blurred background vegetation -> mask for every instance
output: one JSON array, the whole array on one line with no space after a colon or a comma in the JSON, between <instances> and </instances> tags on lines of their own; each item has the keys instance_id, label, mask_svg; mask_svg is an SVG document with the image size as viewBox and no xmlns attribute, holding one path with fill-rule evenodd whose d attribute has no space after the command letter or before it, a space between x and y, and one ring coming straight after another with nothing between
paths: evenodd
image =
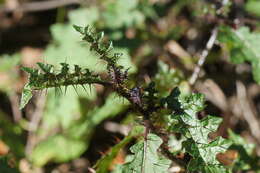
<instances>
[{"instance_id":1,"label":"blurred background vegetation","mask_svg":"<svg viewBox=\"0 0 260 173\"><path fill-rule=\"evenodd\" d=\"M115 49L125 54L120 64L130 68L131 79L135 79L137 85L154 81L158 87L161 95L166 96L173 87L178 86L185 92L195 91L205 94L207 99L207 108L205 112L223 117L224 121L217 133L222 136L231 138L236 143L231 150L219 159L227 165L233 164L236 170L260 170L252 168L260 153L260 85L260 25L260 0L254 0L84 0L0 0L0 156L0 173L18 172L27 173L82 173L88 172L89 167L93 167L99 158L110 151L111 146L117 144L128 132L136 118L128 103L111 91L100 86L90 86L90 91L86 93L82 88L68 88L66 94L51 89L36 94L30 103L23 111L19 110L19 105L22 89L27 80L26 74L19 69L23 66L34 67L36 62L46 62L56 65L63 62L73 65L77 64L102 73L105 66L81 39L80 35L72 29L73 24L84 26L90 25L100 30L104 30L108 39L113 40ZM206 45L215 27L219 29L216 43L209 53L199 75L199 78L193 86L189 85L189 80L203 51L207 50ZM123 163L127 150L122 150L110 163L109 170L113 170L115 164ZM173 137L173 150L177 152L179 140ZM181 168L172 171L181 172ZM230 127L234 132L227 132Z\"/></svg>"}]
</instances>

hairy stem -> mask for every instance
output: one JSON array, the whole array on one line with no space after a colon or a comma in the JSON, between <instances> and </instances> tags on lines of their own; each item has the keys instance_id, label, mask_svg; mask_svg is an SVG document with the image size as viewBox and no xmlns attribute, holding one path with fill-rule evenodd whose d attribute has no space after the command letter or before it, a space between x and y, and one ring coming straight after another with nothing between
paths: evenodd
<instances>
[{"instance_id":1,"label":"hairy stem","mask_svg":"<svg viewBox=\"0 0 260 173\"><path fill-rule=\"evenodd\" d=\"M110 85L110 82L105 81L98 79L90 79L86 80L82 79L83 80L68 80L61 82L57 85L57 83L53 82L48 82L39 86L33 86L32 89L35 90L40 90L48 88L52 88L65 86L66 87L72 85L72 86L77 85L98 84L106 86Z\"/></svg>"}]
</instances>

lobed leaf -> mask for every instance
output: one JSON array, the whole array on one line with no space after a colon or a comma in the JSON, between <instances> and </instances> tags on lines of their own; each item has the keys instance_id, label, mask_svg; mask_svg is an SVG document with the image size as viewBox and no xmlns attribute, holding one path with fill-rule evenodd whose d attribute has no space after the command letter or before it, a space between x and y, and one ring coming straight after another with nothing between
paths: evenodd
<instances>
[{"instance_id":1,"label":"lobed leaf","mask_svg":"<svg viewBox=\"0 0 260 173\"><path fill-rule=\"evenodd\" d=\"M224 26L220 28L219 41L223 43L229 51L231 60L234 63L242 63L246 61L250 62L252 64L254 81L255 80L259 85L260 83L260 51L259 47L260 41L260 33L255 32L250 32L249 28L247 27L242 27L237 30L235 30L231 28L226 26L225 28Z\"/></svg>"},{"instance_id":2,"label":"lobed leaf","mask_svg":"<svg viewBox=\"0 0 260 173\"><path fill-rule=\"evenodd\" d=\"M197 171L199 170L206 173L213 172L220 172L224 170L228 171L216 160L216 155L221 152L225 152L227 148L231 145L231 141L219 137L212 141L209 141L208 137L209 133L216 131L219 125L222 121L222 119L218 117L210 116L210 115L200 120L198 119L196 114L200 111L204 109L205 105L204 104L205 100L203 94L192 94L183 98L182 99L181 94L178 88L175 88L171 93L166 99L167 107L174 111L170 117L172 124L170 130L180 133L186 137L186 139L183 143L183 147L192 157L192 158L188 165L187 169L190 171Z\"/></svg>"},{"instance_id":3,"label":"lobed leaf","mask_svg":"<svg viewBox=\"0 0 260 173\"><path fill-rule=\"evenodd\" d=\"M158 154L158 151L157 151L162 143L162 139L156 135L151 133L147 135L147 140L144 140L140 141L131 147L130 151L135 154L130 156L128 162L123 165L120 169L121 169L122 173L166 173L170 165L171 161Z\"/></svg>"},{"instance_id":4,"label":"lobed leaf","mask_svg":"<svg viewBox=\"0 0 260 173\"><path fill-rule=\"evenodd\" d=\"M124 139L114 146L112 147L110 152L99 160L97 162L95 166L97 168L96 172L99 173L104 173L108 172L108 169L111 164L113 160L121 149L126 146L129 142L131 142L134 137L143 133L144 129L143 127L139 126L135 126L132 130L129 135L124 138Z\"/></svg>"}]
</instances>

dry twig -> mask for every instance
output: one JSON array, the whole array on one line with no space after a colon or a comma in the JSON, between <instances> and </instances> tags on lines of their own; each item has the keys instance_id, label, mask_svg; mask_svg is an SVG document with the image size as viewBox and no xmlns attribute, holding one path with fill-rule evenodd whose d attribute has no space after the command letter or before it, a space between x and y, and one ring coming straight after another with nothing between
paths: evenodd
<instances>
[{"instance_id":1,"label":"dry twig","mask_svg":"<svg viewBox=\"0 0 260 173\"><path fill-rule=\"evenodd\" d=\"M201 68L205 62L206 58L207 57L215 42L217 37L218 31L217 27L215 27L212 31L212 33L206 45L206 47L202 52L200 56L199 60L196 67L195 68L191 77L189 81L190 85L193 85L196 81L199 76L199 75Z\"/></svg>"},{"instance_id":2,"label":"dry twig","mask_svg":"<svg viewBox=\"0 0 260 173\"><path fill-rule=\"evenodd\" d=\"M194 63L192 62L192 58L190 54L177 42L173 40L171 40L165 45L165 49L167 50L173 55L177 56L181 60L183 64L188 70L192 70L194 67Z\"/></svg>"},{"instance_id":3,"label":"dry twig","mask_svg":"<svg viewBox=\"0 0 260 173\"><path fill-rule=\"evenodd\" d=\"M253 110L252 105L251 107L247 96L246 88L242 82L238 81L236 82L237 92L237 98L238 96L239 105L242 111L242 115L247 123L248 123L249 127L249 129L251 133L257 141L259 144L260 142L260 125Z\"/></svg>"},{"instance_id":4,"label":"dry twig","mask_svg":"<svg viewBox=\"0 0 260 173\"><path fill-rule=\"evenodd\" d=\"M9 96L9 97L11 104L11 106L13 114L14 120L15 122L19 122L21 120L22 116L22 114L20 110L19 109L19 98L17 94L15 93L14 93Z\"/></svg>"},{"instance_id":5,"label":"dry twig","mask_svg":"<svg viewBox=\"0 0 260 173\"><path fill-rule=\"evenodd\" d=\"M40 95L38 99L37 98L36 106L35 110L33 114L28 128L29 132L27 140L26 149L26 154L30 154L34 146L36 141L35 138L35 132L38 128L39 124L41 120L44 107L46 98L45 97L44 95Z\"/></svg>"}]
</instances>

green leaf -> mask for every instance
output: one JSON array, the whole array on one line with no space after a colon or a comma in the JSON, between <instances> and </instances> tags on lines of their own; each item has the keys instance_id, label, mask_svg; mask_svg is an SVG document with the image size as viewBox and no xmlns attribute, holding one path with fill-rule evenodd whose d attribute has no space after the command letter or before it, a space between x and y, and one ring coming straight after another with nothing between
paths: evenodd
<instances>
[{"instance_id":1,"label":"green leaf","mask_svg":"<svg viewBox=\"0 0 260 173\"><path fill-rule=\"evenodd\" d=\"M41 151L45 151L42 157L33 157L33 162L37 164L45 164L50 161L65 161L73 159L77 157L88 148L90 140L97 125L107 118L115 116L126 109L129 103L119 98L112 93L101 107L94 107L92 102L96 97L96 92L93 86L90 94L86 93L83 88L77 87L75 92L73 87L68 87L65 96L56 95L58 94L53 89L49 89L42 121L42 126L45 127L38 130L39 138L44 137L43 144L36 145L36 155L40 155ZM67 63L71 66L78 63L82 68L86 68L96 72L104 72L106 69L106 65L98 57L95 53L89 50L90 45L88 44L82 43L80 35L77 31L84 32L81 27L74 26L75 30L71 27L73 24L80 25L91 25L98 20L98 15L95 7L83 9L75 10L68 15L70 20L68 24L56 24L51 27L51 31L53 38L53 42L49 44L43 55L47 58L47 62L56 66L63 62ZM48 143L52 143L57 140L52 137L46 138L50 132L62 126L63 135L57 139L64 141L60 143L60 147L64 150L56 150L55 153ZM119 51L124 53L124 58L119 59L118 64L127 67L131 67L130 72L134 72L136 69L131 60L127 49L120 49ZM68 153L66 157L64 153L67 147L73 147L75 144L75 149L73 154ZM77 142L73 143L70 141L74 138ZM115 48L116 51L119 48ZM53 157L49 157L50 154Z\"/></svg>"},{"instance_id":2,"label":"green leaf","mask_svg":"<svg viewBox=\"0 0 260 173\"><path fill-rule=\"evenodd\" d=\"M181 94L176 87L166 99L167 105L168 108L173 110L174 112L169 118L172 125L170 128L172 131L180 133L187 138L183 141L182 146L192 157L192 158L188 165L187 169L190 171L197 171L199 170L206 173L215 172L229 172L216 160L216 155L221 152L225 152L227 148L231 145L231 141L219 137L214 140L210 142L208 138L209 133L216 131L219 125L222 121L221 118L208 115L208 116L200 120L197 117L197 113L203 110L205 106L204 105L205 99L203 95L198 93L196 94L191 94L185 97L181 97Z\"/></svg>"},{"instance_id":3,"label":"green leaf","mask_svg":"<svg viewBox=\"0 0 260 173\"><path fill-rule=\"evenodd\" d=\"M216 139L211 142L206 144L194 143L195 142L191 139L187 140L183 142L183 146L187 151L189 154L193 156L193 159L198 159L198 160L202 159L202 164L207 165L214 165L219 164L219 163L216 158L216 154L223 152L227 151L226 150L230 145L230 141L227 140L222 138L223 137L217 137Z\"/></svg>"},{"instance_id":4,"label":"green leaf","mask_svg":"<svg viewBox=\"0 0 260 173\"><path fill-rule=\"evenodd\" d=\"M95 52L90 51L90 45L82 42L80 33L85 33L85 27L81 27L78 25L91 26L98 20L98 15L96 12L97 9L94 7L84 9L71 11L69 15L70 20L69 24L56 24L51 26L51 31L53 38L53 44L48 45L47 49L45 50L44 55L47 59L47 62L56 66L61 62L65 62L71 65L78 64L83 67L91 70L97 72L104 72L106 69L106 64L100 60ZM118 64L123 66L127 68L130 67L130 73L135 72L136 68L132 62L129 54L128 49L117 48L115 47L114 51L122 53L125 56L122 58L120 58ZM80 17L81 21L78 21ZM73 30L72 25L74 28Z\"/></svg>"},{"instance_id":5,"label":"green leaf","mask_svg":"<svg viewBox=\"0 0 260 173\"><path fill-rule=\"evenodd\" d=\"M85 31L84 27L79 26L77 25L73 25L73 27L75 30L83 35L85 32Z\"/></svg>"},{"instance_id":6,"label":"green leaf","mask_svg":"<svg viewBox=\"0 0 260 173\"><path fill-rule=\"evenodd\" d=\"M178 87L177 87L173 89L168 97L166 97L165 102L167 103L167 107L175 111L179 111L181 107L181 104L179 100L179 97L181 93Z\"/></svg>"},{"instance_id":7,"label":"green leaf","mask_svg":"<svg viewBox=\"0 0 260 173\"><path fill-rule=\"evenodd\" d=\"M16 83L19 79L19 72L16 70L17 66L20 62L21 57L20 54L16 54L10 55L5 54L0 56L0 72L1 76L0 87L0 91L9 94L13 94L15 91L15 87L14 83Z\"/></svg>"},{"instance_id":8,"label":"green leaf","mask_svg":"<svg viewBox=\"0 0 260 173\"><path fill-rule=\"evenodd\" d=\"M195 132L199 132L197 131L193 132L195 133L191 133L192 139L189 139L183 142L183 146L185 149L193 158L190 162L187 169L190 171L200 170L206 173L211 172L213 171L211 170L217 170L220 172L224 170L225 170L224 166L219 163L216 158L216 155L219 153L224 152L228 149L231 144L231 141L224 139L220 137L217 138L211 142L206 144L200 143L198 142L202 141L199 137ZM205 136L201 138L206 138L206 135L202 135ZM190 133L192 130L194 128L191 128ZM203 127L199 129L203 130ZM208 133L206 132L201 132L204 133Z\"/></svg>"},{"instance_id":9,"label":"green leaf","mask_svg":"<svg viewBox=\"0 0 260 173\"><path fill-rule=\"evenodd\" d=\"M260 84L260 51L259 47L260 41L260 33L255 32L250 32L249 28L245 27L242 27L237 30L235 30L231 28L226 26L225 28L224 26L220 28L219 41L223 43L229 51L231 60L234 63L241 63L245 61L249 61L252 65L253 73L254 80L259 84Z\"/></svg>"},{"instance_id":10,"label":"green leaf","mask_svg":"<svg viewBox=\"0 0 260 173\"><path fill-rule=\"evenodd\" d=\"M195 118L196 113L198 113L198 112L203 110L205 106L204 104L205 102L205 96L203 94L197 93L196 94L192 94L189 96L188 96L184 99L180 98L180 101L182 106L181 106L184 111L185 112L190 115L191 115Z\"/></svg>"},{"instance_id":11,"label":"green leaf","mask_svg":"<svg viewBox=\"0 0 260 173\"><path fill-rule=\"evenodd\" d=\"M24 151L25 147L26 137L23 133L23 131L21 127L16 123L12 123L14 122L9 118L11 117L0 110L0 132L1 130L0 140L1 140L8 145L7 146L10 148L11 153L14 153L16 157L21 158L25 157L24 156Z\"/></svg>"},{"instance_id":12,"label":"green leaf","mask_svg":"<svg viewBox=\"0 0 260 173\"><path fill-rule=\"evenodd\" d=\"M72 29L71 25L76 24L92 24L99 18L96 7L90 7L92 8L81 9L72 11L69 15L70 23L68 24L56 24L51 27L51 32L54 40L52 44L49 44L47 48L44 53L47 58L48 63L52 64L52 65L41 63L37 64L44 73L48 73L53 70L53 66L57 66L59 64L64 61L68 64L80 64L84 68L97 72L103 72L107 69L104 63L100 62L101 60L97 58L96 54L88 49L91 46L79 43L81 40L78 32L83 33L83 28L73 25L76 31ZM120 49L116 48L115 51L119 50L121 52L126 56L118 61L118 64L128 68L131 67L129 73L136 71L136 68L131 61L127 49ZM42 84L55 84L55 82L50 82L47 80L45 75L39 75L38 80L33 80L29 81L31 88L35 87L39 89L43 89L46 88L45 85L39 85ZM37 76L38 72L36 69L34 70L27 68L23 68L26 72L30 73L30 77ZM28 103L29 99L25 100L22 100L21 109ZM30 96L30 90L25 88L24 92L25 96ZM56 82L57 77L52 79ZM66 83L66 79L62 81Z\"/></svg>"},{"instance_id":13,"label":"green leaf","mask_svg":"<svg viewBox=\"0 0 260 173\"><path fill-rule=\"evenodd\" d=\"M182 143L185 139L186 140L182 135L180 139L178 139L174 134L170 134L172 135L169 135L169 139L168 144L169 150L173 155L177 155L179 153L183 152Z\"/></svg>"},{"instance_id":14,"label":"green leaf","mask_svg":"<svg viewBox=\"0 0 260 173\"><path fill-rule=\"evenodd\" d=\"M95 99L96 95L95 89L92 87L90 94L86 93L84 89L80 87L76 88L76 93L72 87L68 87L65 96L57 95L57 92L53 89L49 89L42 122L44 128L39 129L39 136L47 136L49 132L61 126L66 134L55 137L48 137L36 146L34 153L39 156L43 150L44 152L41 157L33 157L33 162L42 165L52 160L55 161L66 161L78 157L81 153L87 149L91 138L96 126L106 118L115 116L126 108L128 107L128 102L118 98L114 98L114 94L108 97L104 105L99 108L97 107L93 109L90 104L82 105L86 103L81 101L86 99L89 104L91 100ZM71 26L74 23L78 25L87 24L91 24L99 18L95 7L91 7L91 8L76 10L69 14L70 24L56 24L51 27L51 31L53 38L53 43L49 44L44 53L48 62L54 65L59 65L59 63L64 62L71 64L80 64L83 68L87 68L96 72L102 72L107 68L99 59L95 53L90 52L89 45L82 44L79 33L74 30ZM121 65L134 67L126 50L121 50L127 58L122 58L118 63ZM59 147L64 149L54 151L48 143L54 143L57 141L62 141ZM51 66L39 63L39 67L46 73L52 70L52 65ZM73 153L63 154L67 147L73 147L75 144L75 149ZM31 70L26 69L26 71L32 75L37 75L39 71ZM78 31L83 32L82 28L73 26ZM76 139L75 143L70 142L72 139ZM30 88L24 93L30 93ZM136 68L131 68L132 73ZM27 102L24 101L22 105L24 106ZM80 110L83 106L85 111ZM41 78L44 82L47 79Z\"/></svg>"},{"instance_id":15,"label":"green leaf","mask_svg":"<svg viewBox=\"0 0 260 173\"><path fill-rule=\"evenodd\" d=\"M81 87L77 87L77 92L75 91L73 87L68 87L65 95L59 95L55 93L55 89L49 89L45 107L44 111L43 124L45 126L44 133L46 133L53 128L60 126L64 129L68 128L73 124L75 120L79 119L80 117L85 115L81 115L80 105L81 103L79 98L88 100L88 102L96 98L96 93L94 88L92 87L91 91L93 92L87 93L86 93L84 89ZM92 107L86 107L87 110L91 108Z\"/></svg>"},{"instance_id":16,"label":"green leaf","mask_svg":"<svg viewBox=\"0 0 260 173\"><path fill-rule=\"evenodd\" d=\"M120 98L116 93L112 93L108 96L107 97L106 102L101 108L97 109L94 113L96 115L93 115L91 121L96 124L98 124L106 118L108 117L112 117L116 115L122 111L123 110L127 109L128 105L129 107L129 103L126 99Z\"/></svg>"},{"instance_id":17,"label":"green leaf","mask_svg":"<svg viewBox=\"0 0 260 173\"><path fill-rule=\"evenodd\" d=\"M33 151L30 157L35 166L42 166L51 160L57 162L61 162L68 161L72 158L74 158L78 157L85 151L86 147L84 141L67 137L60 135L55 135L51 137L50 137L46 140L43 141L39 143Z\"/></svg>"},{"instance_id":18,"label":"green leaf","mask_svg":"<svg viewBox=\"0 0 260 173\"><path fill-rule=\"evenodd\" d=\"M260 16L260 1L258 0L248 0L246 3L245 7L246 11L247 11L251 14L255 15L256 16Z\"/></svg>"},{"instance_id":19,"label":"green leaf","mask_svg":"<svg viewBox=\"0 0 260 173\"><path fill-rule=\"evenodd\" d=\"M97 8L93 6L93 7L75 10L71 11L69 14L69 24L55 24L50 27L51 32L53 39L53 43L49 44L47 48L44 53L44 57L46 57L46 61L54 66L58 66L60 62L65 62L71 65L78 64L82 67L87 68L96 72L104 71L105 67L102 63L99 62L97 56L89 50L89 45L84 44L81 42L81 38L80 33L74 30L72 26L77 25L91 25L98 20L99 15L98 14ZM80 30L79 26L76 28Z\"/></svg>"},{"instance_id":20,"label":"green leaf","mask_svg":"<svg viewBox=\"0 0 260 173\"><path fill-rule=\"evenodd\" d=\"M29 84L26 84L23 90L20 104L20 109L23 109L25 106L29 101L32 97L33 96L31 88Z\"/></svg>"},{"instance_id":21,"label":"green leaf","mask_svg":"<svg viewBox=\"0 0 260 173\"><path fill-rule=\"evenodd\" d=\"M259 162L260 158L255 155L254 152L256 146L254 144L250 144L244 139L239 135L235 134L234 132L229 129L228 131L229 137L233 144L231 145L230 149L235 150L238 152L238 157L235 161L234 165L233 166L233 171L244 170L260 170L260 168L259 164L256 164Z\"/></svg>"},{"instance_id":22,"label":"green leaf","mask_svg":"<svg viewBox=\"0 0 260 173\"><path fill-rule=\"evenodd\" d=\"M211 116L208 115L207 117L201 120L199 120L195 118L193 118L187 114L180 115L180 116L183 122L188 128L186 128L187 132L185 132L189 134L190 135L185 137L189 137L193 138L194 142L206 144L208 143L208 134L217 130L217 128L222 121L222 119L217 117Z\"/></svg>"},{"instance_id":23,"label":"green leaf","mask_svg":"<svg viewBox=\"0 0 260 173\"><path fill-rule=\"evenodd\" d=\"M98 8L94 6L90 6L89 8L83 8L71 11L69 14L69 19L70 23L74 24L75 25L91 25L99 19L99 13Z\"/></svg>"},{"instance_id":24,"label":"green leaf","mask_svg":"<svg viewBox=\"0 0 260 173\"><path fill-rule=\"evenodd\" d=\"M50 73L54 66L52 65L40 62L37 62L37 64L44 73Z\"/></svg>"},{"instance_id":25,"label":"green leaf","mask_svg":"<svg viewBox=\"0 0 260 173\"><path fill-rule=\"evenodd\" d=\"M254 145L256 144L249 144L244 138L239 135L234 133L232 130L228 129L228 131L229 139L232 140L234 146L235 145L242 146L245 150L248 155L251 155L253 152L256 146Z\"/></svg>"},{"instance_id":26,"label":"green leaf","mask_svg":"<svg viewBox=\"0 0 260 173\"><path fill-rule=\"evenodd\" d=\"M19 63L21 58L19 54L15 54L13 55L1 55L0 60L0 72L7 72L9 71Z\"/></svg>"},{"instance_id":27,"label":"green leaf","mask_svg":"<svg viewBox=\"0 0 260 173\"><path fill-rule=\"evenodd\" d=\"M171 68L166 64L162 61L158 61L158 71L155 76L154 81L155 82L158 89L160 95L164 96L164 97L169 94L169 91L173 88L181 84L184 80L183 74L177 69Z\"/></svg>"},{"instance_id":28,"label":"green leaf","mask_svg":"<svg viewBox=\"0 0 260 173\"><path fill-rule=\"evenodd\" d=\"M137 9L138 1L136 0L119 0L115 1L106 1L104 4L105 10L101 13L104 20L105 26L112 29L116 29L122 27L129 27L135 25L139 25L143 23L144 19L144 15L140 12Z\"/></svg>"},{"instance_id":29,"label":"green leaf","mask_svg":"<svg viewBox=\"0 0 260 173\"><path fill-rule=\"evenodd\" d=\"M204 173L231 173L230 170L229 170L223 166L218 164L216 165L206 165L202 163L204 162L200 162L202 161L198 159L194 159L189 162L188 167L189 171L194 172L199 170Z\"/></svg>"},{"instance_id":30,"label":"green leaf","mask_svg":"<svg viewBox=\"0 0 260 173\"><path fill-rule=\"evenodd\" d=\"M99 173L104 173L108 172L108 169L111 164L113 160L117 155L120 150L121 149L127 145L135 136L139 135L144 132L144 128L139 126L135 126L127 137L126 137L119 143L112 147L110 152L98 161L95 166L97 168L96 172Z\"/></svg>"},{"instance_id":31,"label":"green leaf","mask_svg":"<svg viewBox=\"0 0 260 173\"><path fill-rule=\"evenodd\" d=\"M97 125L107 118L115 116L119 113L123 111L127 108L129 103L126 100L124 101L118 97L113 93L107 97L106 103L103 106L94 108L89 106L87 112L83 115L78 118L74 116L76 111L79 112L79 103L77 103L77 94L74 92L69 92L69 95L63 96L67 99L60 99L54 98L50 99L50 102L47 102L47 108L43 122L44 129L39 129L39 133L44 136L48 134L52 129L60 125L64 130L64 134L51 136L44 140L40 143L36 145L31 158L33 163L36 165L42 166L50 161L58 162L62 162L70 160L79 157L83 152L87 150L94 131ZM91 105L89 101L84 107L87 105ZM55 96L52 92L52 96L55 97Z\"/></svg>"},{"instance_id":32,"label":"green leaf","mask_svg":"<svg viewBox=\"0 0 260 173\"><path fill-rule=\"evenodd\" d=\"M93 109L88 111L87 115L82 116L82 118L75 121L75 120L71 122L71 125L67 127L67 133L71 136L75 137L76 138L82 138L82 136L86 137L89 140L95 127L99 124L104 120L108 118L111 118L117 115L121 112L128 108L129 104L130 103L125 100L124 101L118 97L115 93L112 93L107 97L106 102L103 106L94 108ZM87 145L89 141L87 141L86 139ZM113 106L116 105L118 106Z\"/></svg>"},{"instance_id":33,"label":"green leaf","mask_svg":"<svg viewBox=\"0 0 260 173\"><path fill-rule=\"evenodd\" d=\"M135 154L129 157L129 161L122 166L122 173L166 173L170 165L171 161L158 154L158 149L162 143L162 139L156 135L154 134L148 134L147 139L148 140L144 140L140 141L131 147L130 151Z\"/></svg>"}]
</instances>

